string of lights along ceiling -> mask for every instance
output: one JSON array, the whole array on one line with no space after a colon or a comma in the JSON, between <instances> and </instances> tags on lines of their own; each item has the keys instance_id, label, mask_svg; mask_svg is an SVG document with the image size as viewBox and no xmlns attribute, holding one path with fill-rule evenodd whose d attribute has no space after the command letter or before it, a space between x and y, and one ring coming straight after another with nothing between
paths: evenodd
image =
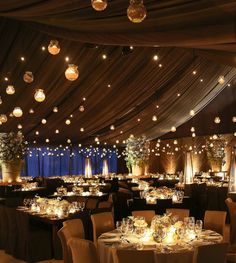
<instances>
[{"instance_id":1,"label":"string of lights along ceiling","mask_svg":"<svg viewBox=\"0 0 236 263\"><path fill-rule=\"evenodd\" d=\"M27 57L27 50L17 46L18 57L13 57L16 53L10 57L11 61L20 62L24 69L22 74L11 72L8 61L4 67L8 69L3 77L6 84L0 98L0 104L4 105L5 101L12 98L13 109L0 113L0 123L2 127L11 120L15 120L15 124L9 124L9 129L13 129L14 125L20 130L26 129L25 136L30 143L50 143L56 141L58 133L64 135L63 141L69 144L73 142L80 143L80 135L87 145L92 143L105 145L113 144L114 148L118 145L123 145L131 134L140 135L135 133L138 126L142 126L140 134L145 133L145 129L151 131L146 137L153 139L169 132L175 133L179 125L193 117L206 105L205 99L212 93L210 100L226 87L230 87L235 75L235 70L228 66L218 65L212 65L212 61L195 55L192 51L181 48L139 47L134 45L126 46L105 46L86 43L75 45L72 51L73 41L54 39L50 36L51 40L44 44L40 42L35 45L31 57ZM24 80L26 92L34 84L37 77L44 77L40 72L41 66L45 64L49 68L47 78L49 83L53 86L52 76L60 75L56 68L60 67L58 57L62 58L66 64L63 74L65 82L76 84L68 89L66 95L59 91L60 86L50 90L42 85L34 89L33 98L39 107L45 108L40 115L35 114L37 110L28 103L23 108L20 104L24 98L24 94L17 98L13 96L19 88L14 84L14 79L20 78ZM130 21L137 24L143 21L147 15L147 11L142 0L130 0L127 10L127 16ZM91 6L99 12L109 8L109 1L103 0L91 0ZM45 56L39 59L37 71L30 69L29 60L40 56ZM34 116L33 124L20 122L25 115ZM100 86L102 81L107 90L98 89L95 85L97 79L101 79ZM91 90L86 89L86 95L82 90L85 80L91 85ZM215 116L213 122L220 125L221 120L220 116ZM191 127L191 136L196 137L195 127ZM90 98L98 96L101 103L97 103L94 98L92 103ZM185 106L184 98L193 100ZM118 93L124 96L116 103ZM175 108L178 104L179 114L175 116ZM136 85L143 83L143 88L136 89ZM180 121L179 115L185 115L187 111L187 116ZM51 67L49 64L49 59L56 61ZM117 104L116 113L113 109L112 103ZM232 116L232 122L236 123L236 116ZM99 62L94 57L95 51L97 58L99 52ZM79 119L80 125L75 121L75 117ZM80 92L80 88L82 97L75 96ZM106 76L106 83L104 84L104 78L100 76ZM130 66L129 72L123 71ZM107 116L102 121L101 115ZM42 39L45 35L40 31ZM70 56L69 52L77 54ZM46 58L47 51L50 58ZM189 95L191 91L194 91L193 95ZM81 80L79 86L75 85ZM74 132L74 137L69 136ZM101 61L105 63L101 67ZM111 73L115 75L107 77ZM57 96L57 100L51 100ZM66 127L72 127L65 131ZM199 97L195 96L198 92ZM49 129L48 124L52 125Z\"/></svg>"}]
</instances>

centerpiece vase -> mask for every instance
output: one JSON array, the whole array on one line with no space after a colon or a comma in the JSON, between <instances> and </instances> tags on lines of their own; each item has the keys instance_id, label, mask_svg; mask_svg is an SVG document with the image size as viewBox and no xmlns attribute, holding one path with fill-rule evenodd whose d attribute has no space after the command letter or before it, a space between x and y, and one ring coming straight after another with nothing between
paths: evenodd
<instances>
[{"instance_id":1,"label":"centerpiece vase","mask_svg":"<svg viewBox=\"0 0 236 263\"><path fill-rule=\"evenodd\" d=\"M19 181L20 177L21 167L22 161L20 160L15 160L11 161L2 161L1 165L2 169L2 181L5 182L12 183L10 182L15 182Z\"/></svg>"},{"instance_id":2,"label":"centerpiece vase","mask_svg":"<svg viewBox=\"0 0 236 263\"><path fill-rule=\"evenodd\" d=\"M136 176L140 176L145 174L145 166L143 165L132 165L132 175Z\"/></svg>"}]
</instances>

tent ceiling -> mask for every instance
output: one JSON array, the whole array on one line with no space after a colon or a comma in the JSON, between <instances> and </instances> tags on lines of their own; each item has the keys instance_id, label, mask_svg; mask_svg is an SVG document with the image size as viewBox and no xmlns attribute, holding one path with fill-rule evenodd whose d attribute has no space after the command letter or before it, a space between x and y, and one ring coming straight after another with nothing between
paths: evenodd
<instances>
[{"instance_id":1,"label":"tent ceiling","mask_svg":"<svg viewBox=\"0 0 236 263\"><path fill-rule=\"evenodd\" d=\"M0 2L0 33L1 39L0 62L0 71L1 95L3 102L0 106L0 113L10 114L15 106L21 107L24 113L21 118L9 117L7 123L0 126L0 131L16 130L19 123L23 126L23 132L30 142L36 141L41 144L48 138L51 143L64 143L69 137L73 142L92 143L97 135L101 142L113 143L125 139L132 133L136 135L145 134L151 139L158 137L168 132L172 126L178 126L190 119L189 112L192 108L197 112L203 108L230 83L233 83L235 76L235 17L236 1L144 1L148 11L147 19L142 24L132 24L126 17L127 1L122 0L111 1L104 12L96 12L91 8L90 1L43 1L35 0ZM70 58L69 62L77 65L80 72L78 80L71 82L65 79L64 72L67 67L66 56ZM42 51L42 46L47 46L51 39L58 39L62 50L57 56L52 56L47 51ZM33 97L36 88L44 88L46 95L46 101L38 104ZM33 71L35 78L34 83L26 84L22 78L25 71ZM16 89L15 95L7 95L4 90L8 84L13 84ZM133 53L122 54L123 46L134 45ZM219 75L224 75L226 81L223 86L217 82ZM158 54L159 61L152 60L154 54ZM67 118L71 119L71 125L64 124ZM85 108L84 113L78 110L82 104ZM55 105L59 110L57 114L52 111ZM152 115L157 115L157 122L152 121ZM47 124L40 123L43 118L47 120ZM107 60L102 59L103 54L107 54ZM34 108L34 114L29 113L30 108ZM115 130L110 129L111 124L115 126ZM191 74L194 70L198 71L196 75ZM23 56L26 61L19 60ZM87 43L97 43L94 46ZM4 81L6 76L10 81ZM59 134L54 133L58 128ZM84 132L79 131L84 127ZM34 134L38 131L39 135Z\"/></svg>"}]
</instances>

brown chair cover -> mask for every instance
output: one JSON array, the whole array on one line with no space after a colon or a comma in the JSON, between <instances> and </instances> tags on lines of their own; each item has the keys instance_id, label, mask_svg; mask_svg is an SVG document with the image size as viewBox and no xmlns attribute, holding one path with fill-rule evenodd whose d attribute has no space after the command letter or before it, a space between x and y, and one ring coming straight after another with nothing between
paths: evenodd
<instances>
[{"instance_id":1,"label":"brown chair cover","mask_svg":"<svg viewBox=\"0 0 236 263\"><path fill-rule=\"evenodd\" d=\"M236 202L232 202L234 201L230 198L227 198L225 201L227 206L229 210L230 218L230 243L232 244L236 244Z\"/></svg>"},{"instance_id":2,"label":"brown chair cover","mask_svg":"<svg viewBox=\"0 0 236 263\"><path fill-rule=\"evenodd\" d=\"M99 263L97 252L94 243L88 240L86 240L75 238L71 238L68 242L69 247L72 254L73 263Z\"/></svg>"},{"instance_id":3,"label":"brown chair cover","mask_svg":"<svg viewBox=\"0 0 236 263\"><path fill-rule=\"evenodd\" d=\"M172 208L167 208L166 211L166 213L170 213L174 216L178 216L179 220L183 221L185 217L189 217L189 213L190 213L189 209Z\"/></svg>"},{"instance_id":4,"label":"brown chair cover","mask_svg":"<svg viewBox=\"0 0 236 263\"><path fill-rule=\"evenodd\" d=\"M88 198L87 202L86 203L86 208L92 210L97 208L98 204L99 201L96 199L92 198Z\"/></svg>"},{"instance_id":5,"label":"brown chair cover","mask_svg":"<svg viewBox=\"0 0 236 263\"><path fill-rule=\"evenodd\" d=\"M226 219L226 214L228 214L224 211L213 211L207 210L205 211L204 222L204 227L205 229L209 229L217 232L222 235L224 234L225 223Z\"/></svg>"},{"instance_id":6,"label":"brown chair cover","mask_svg":"<svg viewBox=\"0 0 236 263\"><path fill-rule=\"evenodd\" d=\"M114 204L108 201L101 201L103 202L99 202L98 207L99 208L107 208L112 209L113 205Z\"/></svg>"},{"instance_id":7,"label":"brown chair cover","mask_svg":"<svg viewBox=\"0 0 236 263\"><path fill-rule=\"evenodd\" d=\"M85 238L84 228L82 220L77 218L78 219L73 219L67 220L63 222L63 226L65 226L68 232L71 236L72 237L81 238L81 239Z\"/></svg>"},{"instance_id":8,"label":"brown chair cover","mask_svg":"<svg viewBox=\"0 0 236 263\"><path fill-rule=\"evenodd\" d=\"M138 211L132 211L132 216L137 217L137 216L141 216L145 218L145 221L149 224L151 224L151 222L153 218L155 215L155 211L153 210L140 210Z\"/></svg>"},{"instance_id":9,"label":"brown chair cover","mask_svg":"<svg viewBox=\"0 0 236 263\"><path fill-rule=\"evenodd\" d=\"M228 246L228 243L217 243L219 244L215 244L200 246L198 247L195 256L195 263L207 263L211 262L218 263L224 263L226 262L226 258Z\"/></svg>"},{"instance_id":10,"label":"brown chair cover","mask_svg":"<svg viewBox=\"0 0 236 263\"><path fill-rule=\"evenodd\" d=\"M154 255L155 263L192 263L193 261L194 255L194 251L183 251L185 252L169 253L162 253L154 252Z\"/></svg>"},{"instance_id":11,"label":"brown chair cover","mask_svg":"<svg viewBox=\"0 0 236 263\"><path fill-rule=\"evenodd\" d=\"M112 230L115 228L114 225L114 218L112 212L105 212L103 213L95 214L91 215L91 217L93 228L93 240L96 244L97 243L97 239L101 234Z\"/></svg>"},{"instance_id":12,"label":"brown chair cover","mask_svg":"<svg viewBox=\"0 0 236 263\"><path fill-rule=\"evenodd\" d=\"M119 263L129 263L133 262L136 263L154 263L154 254L153 250L135 250L121 249L117 249L116 254L117 258Z\"/></svg>"}]
</instances>

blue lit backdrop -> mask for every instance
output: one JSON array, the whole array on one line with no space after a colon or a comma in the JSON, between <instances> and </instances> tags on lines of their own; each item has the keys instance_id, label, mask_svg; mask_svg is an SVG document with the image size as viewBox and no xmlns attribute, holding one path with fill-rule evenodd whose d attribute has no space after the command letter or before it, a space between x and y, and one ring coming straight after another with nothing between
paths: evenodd
<instances>
[{"instance_id":1,"label":"blue lit backdrop","mask_svg":"<svg viewBox=\"0 0 236 263\"><path fill-rule=\"evenodd\" d=\"M85 147L84 148L76 146L71 147L67 146L65 147L61 146L59 147L29 147L27 156L25 158L25 166L22 172L22 176L51 176L66 175L70 174L73 175L77 175L84 174L85 168L85 158L91 158L92 170L92 174L98 174L102 173L103 164L103 160L106 159L108 160L109 173L117 173L117 163L118 149L101 148Z\"/></svg>"}]
</instances>

